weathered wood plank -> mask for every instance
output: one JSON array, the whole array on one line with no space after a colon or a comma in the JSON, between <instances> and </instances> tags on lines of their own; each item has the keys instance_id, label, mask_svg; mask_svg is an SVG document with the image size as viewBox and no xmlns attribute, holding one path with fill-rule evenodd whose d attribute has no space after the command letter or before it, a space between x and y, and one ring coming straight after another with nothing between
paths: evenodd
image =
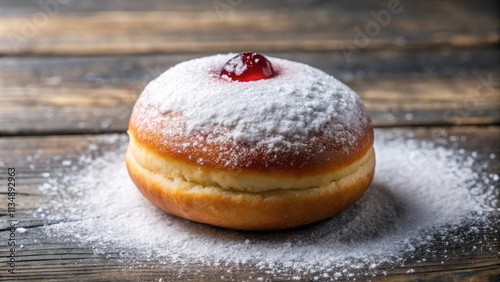
<instances>
[{"instance_id":1,"label":"weathered wood plank","mask_svg":"<svg viewBox=\"0 0 500 282\"><path fill-rule=\"evenodd\" d=\"M458 51L441 53L425 52L416 54L404 52L382 52L357 54L349 64L341 52L313 53L269 53L269 55L300 61L319 68L341 79L359 93L365 101L375 124L379 126L459 124L491 124L500 122L500 97L497 66L498 54L496 49L483 49L472 51ZM0 134L6 135L25 134L43 134L113 132L122 132L126 130L131 109L137 97L146 83L176 63L206 54L198 54L113 57L96 57L0 58Z\"/></svg>"},{"instance_id":2,"label":"weathered wood plank","mask_svg":"<svg viewBox=\"0 0 500 282\"><path fill-rule=\"evenodd\" d=\"M37 192L37 187L47 180L42 173L61 169L64 165L63 160L70 160L77 165L80 152L91 144L97 145L94 154L99 155L114 144L96 142L100 136L81 136L11 137L0 138L0 179L5 179L6 167L15 166L19 173L17 177L23 193L17 200L21 225L29 229L27 233L20 234L24 247L18 250L18 275L5 275L5 257L0 258L2 274L0 281L21 281L39 279L63 281L78 275L78 281L101 281L105 280L124 281L157 281L162 277L166 281L203 281L226 280L230 281L255 280L259 277L265 277L266 281L281 281L293 278L285 275L277 277L267 275L261 270L250 267L234 269L230 274L225 267L209 267L201 265L191 265L189 271L180 273L177 265L159 265L154 261L146 261L130 265L116 253L104 254L96 254L89 248L61 242L56 238L45 238L40 231L40 220L32 218L32 213L45 196ZM424 262L420 260L425 256L425 252L416 251L415 257L408 259L404 266L384 269L388 276L364 277L357 277L361 279L398 281L419 280L462 281L495 281L498 277L498 270L500 266L498 234L498 226L491 228L482 228L467 238L465 242L453 247L440 245L445 243L437 241L432 247L436 254ZM500 149L497 145L500 127L476 127L462 126L460 127L446 127L403 129L377 129L405 138L409 133L418 139L447 144L444 146L457 147L476 152L478 161L489 159L491 154L500 155ZM5 198L0 197L0 230L0 245L3 251L7 234L3 225L6 219ZM493 172L500 171L500 158L491 159L489 169ZM473 246L492 245L491 249L473 248ZM302 279L313 279L305 274ZM416 272L406 274L411 268ZM463 140L456 143L449 140ZM444 138L449 142L441 142Z\"/></svg>"},{"instance_id":3,"label":"weathered wood plank","mask_svg":"<svg viewBox=\"0 0 500 282\"><path fill-rule=\"evenodd\" d=\"M89 0L85 1L57 0L60 5L57 11L64 14L77 12L122 11L192 11L215 10L214 4L220 4L214 1L196 0L142 0L139 4L137 1L117 0ZM252 11L266 9L291 10L301 10L309 8L336 8L342 11L363 11L382 7L386 7L388 3L383 1L370 1L356 0L348 1L342 0L333 2L321 0L279 0L275 1L255 0L251 1L239 0L227 1L223 0L221 1L233 6L235 9L239 8ZM444 3L438 4L434 1L426 0L421 0L420 2L433 5L433 7L421 5L414 7L420 12L427 11L433 13L443 12L485 13L491 16L497 15L496 10L490 9L498 6L497 1L485 0L478 0L473 3L463 0L457 0L452 3ZM35 13L41 9L40 1L34 0L26 0L22 1L14 0L0 0L0 4L2 8L0 15L5 16L16 16ZM45 1L46 4L51 1Z\"/></svg>"},{"instance_id":4,"label":"weathered wood plank","mask_svg":"<svg viewBox=\"0 0 500 282\"><path fill-rule=\"evenodd\" d=\"M314 51L337 50L360 51L365 49L406 48L439 48L495 45L499 40L496 9L499 5L494 1L481 1L473 6L467 1L440 2L434 1L397 1L395 6L389 6L389 0L369 1L279 1L195 1L190 5L181 1L148 1L144 4L133 4L134 1L78 1L58 0L54 6L41 5L38 1L24 1L2 0L0 4L1 17L0 22L0 54L6 55L21 54L47 54L68 55L91 54L131 54L165 52L209 52L253 50L260 51L294 51L301 50ZM382 10L385 16L372 16Z\"/></svg>"}]
</instances>

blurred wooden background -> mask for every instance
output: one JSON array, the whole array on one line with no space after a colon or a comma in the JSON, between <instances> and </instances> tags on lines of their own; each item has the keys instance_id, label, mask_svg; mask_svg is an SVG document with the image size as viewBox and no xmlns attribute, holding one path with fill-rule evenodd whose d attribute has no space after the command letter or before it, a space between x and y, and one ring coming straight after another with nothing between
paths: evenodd
<instances>
[{"instance_id":1,"label":"blurred wooden background","mask_svg":"<svg viewBox=\"0 0 500 282\"><path fill-rule=\"evenodd\" d=\"M499 51L499 2L491 0L461 1L400 0L305 1L197 0L190 1L74 0L0 0L0 175L4 178L8 166L16 165L23 175L25 197L18 199L26 228L37 228L41 223L29 217L35 208L30 197L42 197L36 187L44 181L39 171L30 169L30 163L40 168L42 160L27 160L26 156L41 148L49 155L63 155L101 134L125 133L132 105L147 82L178 62L205 55L224 52L254 51L307 63L335 76L353 88L363 98L376 126L388 131L396 129L414 133L421 139L432 141L441 136L458 135L467 137L466 149L478 152L479 158L486 159L492 152L499 156L500 118ZM23 262L20 274L10 276L0 272L0 281L42 279L63 279L82 274L77 280L142 280L175 274L175 267L155 269L149 267L121 270L124 266L115 258L109 259L93 254L91 250L63 244L48 238L26 238L26 250L18 254ZM450 280L500 281L500 265L497 228L483 230L464 244L464 248L423 263L410 260L406 267L388 270L389 276L372 278L396 281L427 279L446 281ZM217 281L220 270L201 268L203 277L192 274L191 280ZM4 197L0 201L0 234L7 237L5 202ZM479 252L464 252L466 248L483 241L493 244L496 248ZM492 173L500 171L498 158L490 162ZM248 273L241 269L235 279L248 279ZM416 273L406 274L408 268L414 268ZM61 254L67 255L62 263ZM440 263L446 255L445 264Z\"/></svg>"}]
</instances>

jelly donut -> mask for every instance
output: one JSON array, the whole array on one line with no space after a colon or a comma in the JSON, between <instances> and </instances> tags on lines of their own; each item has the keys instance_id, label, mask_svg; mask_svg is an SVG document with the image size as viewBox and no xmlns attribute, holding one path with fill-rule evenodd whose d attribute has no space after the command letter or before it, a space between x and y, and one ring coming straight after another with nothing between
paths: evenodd
<instances>
[{"instance_id":1,"label":"jelly donut","mask_svg":"<svg viewBox=\"0 0 500 282\"><path fill-rule=\"evenodd\" d=\"M246 230L268 230L288 228L312 223L335 215L352 205L365 193L373 178L375 163L373 126L361 99L349 88L328 74L305 64L251 53L208 56L184 62L169 69L147 85L133 108L128 131L130 142L126 154L126 165L131 178L142 194L157 207L168 213L194 221L227 228Z\"/></svg>"}]
</instances>

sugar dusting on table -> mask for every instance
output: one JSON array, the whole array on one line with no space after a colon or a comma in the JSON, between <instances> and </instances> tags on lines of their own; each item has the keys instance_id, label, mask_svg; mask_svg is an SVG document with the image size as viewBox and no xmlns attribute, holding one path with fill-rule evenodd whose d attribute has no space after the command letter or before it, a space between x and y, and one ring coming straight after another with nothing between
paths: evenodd
<instances>
[{"instance_id":1,"label":"sugar dusting on table","mask_svg":"<svg viewBox=\"0 0 500 282\"><path fill-rule=\"evenodd\" d=\"M51 197L51 201L42 205L34 215L49 222L62 221L61 223L44 226L42 230L46 235L93 248L94 252L103 254L118 253L125 259L129 259L132 267L148 261L168 265L175 265L179 273L193 265L215 266L229 269L254 267L261 270L260 278L276 275L293 278L305 275L318 279L354 278L360 275L383 275L388 268L404 263L405 259L439 240L462 240L454 231L468 225L467 232L478 232L474 224L485 222L489 214L498 212L498 174L487 173L487 163L477 163L477 153L458 149L449 149L437 144L399 136L393 133L376 133L377 166L374 182L365 196L352 207L336 217L304 227L279 232L259 233L232 231L195 223L166 214L153 206L137 191L127 174L123 158L127 142L127 137L115 135L100 139L101 143L113 144L113 149L96 158L89 157L89 150L80 157L81 171L75 172L63 167L58 171L53 172L47 182L40 186L40 191ZM90 150L95 151L96 145L92 144Z\"/></svg>"}]
</instances>

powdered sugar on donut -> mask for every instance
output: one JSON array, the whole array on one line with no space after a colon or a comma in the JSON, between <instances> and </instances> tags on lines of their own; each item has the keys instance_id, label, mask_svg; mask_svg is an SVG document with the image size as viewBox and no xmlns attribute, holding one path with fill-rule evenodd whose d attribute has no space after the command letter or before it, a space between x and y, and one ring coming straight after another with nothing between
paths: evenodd
<instances>
[{"instance_id":1,"label":"powdered sugar on donut","mask_svg":"<svg viewBox=\"0 0 500 282\"><path fill-rule=\"evenodd\" d=\"M219 73L226 62L236 54L227 54L201 58L181 63L169 69L159 77L148 84L138 101L139 106L145 106L157 108L161 114L174 113L181 113L186 120L186 135L195 132L210 132L218 128L225 128L222 132L218 131L217 136L232 142L240 142L253 143L274 148L282 144L299 143L320 131L338 143L355 144L370 123L360 99L353 91L333 77L319 70L301 63L276 58L268 57L277 73L273 78L247 82L230 81L220 77ZM158 122L158 111L143 111L143 115L152 115L151 118L145 118L146 122ZM153 127L151 123L142 126Z\"/></svg>"}]
</instances>

